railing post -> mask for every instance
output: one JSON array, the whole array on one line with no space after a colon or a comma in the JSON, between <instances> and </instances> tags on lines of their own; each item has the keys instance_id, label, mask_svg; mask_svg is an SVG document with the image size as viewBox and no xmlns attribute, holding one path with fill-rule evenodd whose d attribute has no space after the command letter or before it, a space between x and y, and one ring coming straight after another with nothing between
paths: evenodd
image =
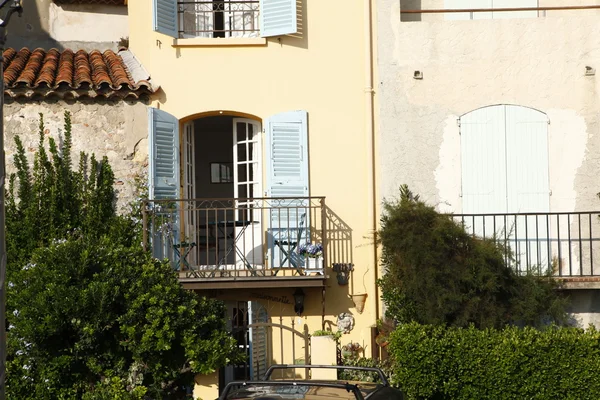
<instances>
[{"instance_id":1,"label":"railing post","mask_svg":"<svg viewBox=\"0 0 600 400\"><path fill-rule=\"evenodd\" d=\"M323 273L325 276L325 270L329 263L328 259L327 242L327 231L326 226L327 220L325 203L325 199L324 197L320 199L321 211L321 227L323 252Z\"/></svg>"},{"instance_id":2,"label":"railing post","mask_svg":"<svg viewBox=\"0 0 600 400\"><path fill-rule=\"evenodd\" d=\"M142 204L142 210L143 232L143 238L142 243L144 252L145 251L147 251L148 235L148 226L147 205L147 201L143 199Z\"/></svg>"}]
</instances>

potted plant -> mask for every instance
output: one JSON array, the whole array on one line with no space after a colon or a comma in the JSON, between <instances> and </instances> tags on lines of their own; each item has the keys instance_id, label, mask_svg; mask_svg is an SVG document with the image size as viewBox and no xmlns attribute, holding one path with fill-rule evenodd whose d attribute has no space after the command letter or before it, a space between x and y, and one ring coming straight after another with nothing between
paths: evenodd
<instances>
[{"instance_id":1,"label":"potted plant","mask_svg":"<svg viewBox=\"0 0 600 400\"><path fill-rule=\"evenodd\" d=\"M335 332L328 330L318 330L313 333L310 338L311 364L318 365L337 365L337 343L343 333L339 332ZM337 370L332 370L323 369L313 371L313 379L337 379Z\"/></svg>"},{"instance_id":2,"label":"potted plant","mask_svg":"<svg viewBox=\"0 0 600 400\"><path fill-rule=\"evenodd\" d=\"M394 329L392 325L388 322L381 320L377 320L377 331L378 333L375 339L376 343L381 347L386 347L389 343L389 336L390 332Z\"/></svg>"},{"instance_id":3,"label":"potted plant","mask_svg":"<svg viewBox=\"0 0 600 400\"><path fill-rule=\"evenodd\" d=\"M323 247L321 243L316 243L314 244L306 242L308 243L301 244L298 248L298 252L300 256L304 257L305 261L305 265L306 269L311 270L317 272L323 272Z\"/></svg>"},{"instance_id":4,"label":"potted plant","mask_svg":"<svg viewBox=\"0 0 600 400\"><path fill-rule=\"evenodd\" d=\"M351 342L341 347L343 348L341 350L342 354L342 357L347 358L356 358L359 356L359 352L362 351L362 347L359 343Z\"/></svg>"}]
</instances>

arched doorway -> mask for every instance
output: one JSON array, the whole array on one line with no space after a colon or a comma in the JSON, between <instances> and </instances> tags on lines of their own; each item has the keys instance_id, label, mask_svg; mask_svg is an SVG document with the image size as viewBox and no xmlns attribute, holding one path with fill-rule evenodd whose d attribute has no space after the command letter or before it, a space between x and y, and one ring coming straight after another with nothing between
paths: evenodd
<instances>
[{"instance_id":1,"label":"arched doorway","mask_svg":"<svg viewBox=\"0 0 600 400\"><path fill-rule=\"evenodd\" d=\"M214 205L211 209L201 208L193 201L186 202L184 212L184 236L198 245L197 250L189 255L190 261L195 264L208 265L222 264L235 265L236 252L224 253L213 249L219 244L211 241L219 232L211 232L211 226L220 221L245 221L258 222L260 218L252 208L251 199L262 196L263 187L262 144L262 126L260 120L219 113L219 115L207 115L184 123L182 136L183 174L182 179L183 199L214 199ZM232 227L231 236L236 239L243 230L243 237L249 242L238 245L248 249L258 243L263 229L260 223L254 223L250 226ZM251 264L263 264L261 251L251 251Z\"/></svg>"}]
</instances>

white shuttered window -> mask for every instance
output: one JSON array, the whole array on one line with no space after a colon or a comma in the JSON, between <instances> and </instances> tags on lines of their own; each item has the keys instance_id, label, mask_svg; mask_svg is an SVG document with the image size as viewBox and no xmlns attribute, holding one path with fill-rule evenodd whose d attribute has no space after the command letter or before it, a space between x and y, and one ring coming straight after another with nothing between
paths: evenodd
<instances>
[{"instance_id":1,"label":"white shuttered window","mask_svg":"<svg viewBox=\"0 0 600 400\"><path fill-rule=\"evenodd\" d=\"M296 34L298 30L298 6L296 0L221 0L217 1L205 0L151 0L153 4L153 30L175 38L191 38L195 37L214 38L269 37Z\"/></svg>"},{"instance_id":2,"label":"white shuttered window","mask_svg":"<svg viewBox=\"0 0 600 400\"><path fill-rule=\"evenodd\" d=\"M538 11L508 11L494 12L493 9L508 8L533 8L538 7L538 0L445 0L445 9L490 9L490 12L472 12L468 11L457 13L446 13L445 15L447 20L465 20L488 19L530 18L534 18L538 16Z\"/></svg>"}]
</instances>

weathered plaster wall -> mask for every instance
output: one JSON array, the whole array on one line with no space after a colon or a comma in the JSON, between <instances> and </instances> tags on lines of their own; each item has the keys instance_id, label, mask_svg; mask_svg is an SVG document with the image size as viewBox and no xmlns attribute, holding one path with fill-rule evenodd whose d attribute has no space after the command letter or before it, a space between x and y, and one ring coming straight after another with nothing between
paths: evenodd
<instances>
[{"instance_id":1,"label":"weathered plaster wall","mask_svg":"<svg viewBox=\"0 0 600 400\"><path fill-rule=\"evenodd\" d=\"M44 115L46 138L53 137L59 144L59 137L63 135L64 110L71 111L74 165L78 165L80 152L94 153L98 159L107 156L115 175L115 188L118 194L120 208L135 198L133 181L136 176L145 174L148 154L148 135L146 106L140 103L114 102L95 103L91 102L71 102L58 101L54 102L10 103L5 105L5 147L8 173L14 172L13 159L16 149L14 140L15 134L21 137L31 164L39 141L39 112Z\"/></svg>"},{"instance_id":2,"label":"weathered plaster wall","mask_svg":"<svg viewBox=\"0 0 600 400\"><path fill-rule=\"evenodd\" d=\"M595 290L573 290L569 292L570 304L568 311L572 314L573 322L577 326L585 328L592 324L599 328L600 324L600 290Z\"/></svg>"},{"instance_id":3,"label":"weathered plaster wall","mask_svg":"<svg viewBox=\"0 0 600 400\"><path fill-rule=\"evenodd\" d=\"M382 197L396 197L401 184L406 183L426 201L437 206L440 211L457 212L462 211L460 138L457 120L461 115L481 107L498 104L513 104L535 108L547 114L549 121L548 129L550 196L550 211L582 211L600 209L600 202L596 195L600 190L597 174L600 169L599 98L600 82L600 24L597 10L549 12L542 18L451 21L445 20L443 14L423 15L421 20L407 22L407 16L401 17L401 4L424 9L443 8L443 0L428 1L378 0L379 139L380 187ZM580 290L573 292L571 313L581 326L598 322L598 291ZM570 1L566 4L540 0L540 6L599 4L594 2ZM585 76L587 65L598 70L597 75ZM413 79L416 70L423 72L423 80Z\"/></svg>"},{"instance_id":4,"label":"weathered plaster wall","mask_svg":"<svg viewBox=\"0 0 600 400\"><path fill-rule=\"evenodd\" d=\"M118 42L120 38L128 36L127 8L123 6L91 5L57 5L53 3L50 6L49 18L49 31L51 36L58 41L63 42L75 41L88 42Z\"/></svg>"},{"instance_id":5,"label":"weathered plaster wall","mask_svg":"<svg viewBox=\"0 0 600 400\"><path fill-rule=\"evenodd\" d=\"M56 4L51 0L24 1L24 11L21 18L14 16L8 28L7 47L29 47L33 48L40 47L47 49L54 47L61 49L69 48L77 50L82 49L89 51L96 49L104 50L109 48L116 50L118 41L124 37L128 37L127 6L121 6L66 4Z\"/></svg>"},{"instance_id":6,"label":"weathered plaster wall","mask_svg":"<svg viewBox=\"0 0 600 400\"><path fill-rule=\"evenodd\" d=\"M461 115L481 107L496 104L514 104L535 108L547 114L550 121L548 128L550 165L551 211L565 211L595 209L600 205L596 196L600 188L596 178L600 162L597 154L600 150L598 110L600 105L598 76L585 76L585 66L600 68L600 37L594 33L600 30L598 18L586 11L564 16L539 18L466 21L446 21L442 18L434 21L402 22L400 16L400 3L396 0L380 0L378 5L380 148L380 184L383 198L395 196L400 184L406 183L426 200L448 211L461 212L460 187L460 138L457 120ZM413 79L415 70L423 71L423 80Z\"/></svg>"}]
</instances>

